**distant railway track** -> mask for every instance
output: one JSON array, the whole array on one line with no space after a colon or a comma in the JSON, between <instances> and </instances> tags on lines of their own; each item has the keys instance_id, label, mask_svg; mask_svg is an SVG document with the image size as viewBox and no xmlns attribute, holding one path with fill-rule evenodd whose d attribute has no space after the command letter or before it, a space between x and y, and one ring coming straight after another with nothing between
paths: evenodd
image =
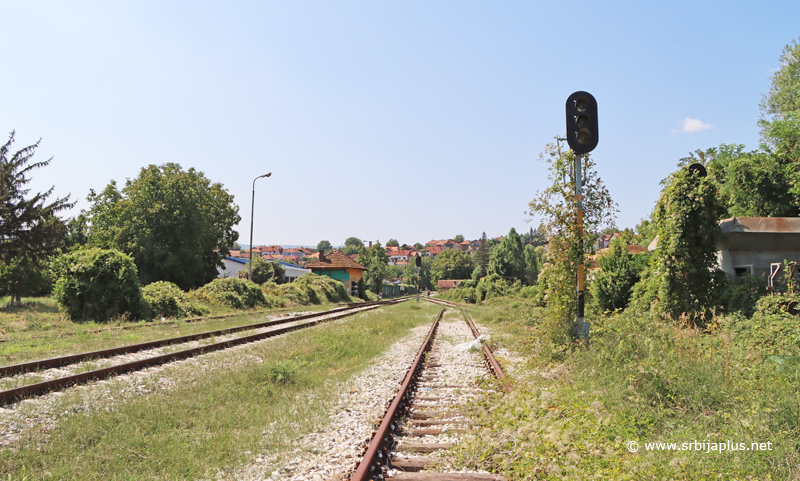
<instances>
[{"instance_id":1,"label":"distant railway track","mask_svg":"<svg viewBox=\"0 0 800 481\"><path fill-rule=\"evenodd\" d=\"M426 338L410 366L397 394L390 404L362 458L357 464L350 481L418 480L435 481L451 481L459 479L477 481L502 481L505 477L486 473L416 473L442 462L443 458L420 457L420 453L431 453L453 447L453 442L441 442L441 434L464 432L470 424L458 411L458 406L463 400L464 393L476 393L482 390L476 385L449 385L454 378L448 376L448 370L453 371L464 368L464 359L451 356L457 351L452 348L447 349L444 342L436 342L445 308L442 308L432 325ZM489 371L501 381L505 380L505 375L490 350L485 350ZM472 334L476 338L480 335L467 313L461 310ZM462 371L460 379L465 377Z\"/></svg>"},{"instance_id":2,"label":"distant railway track","mask_svg":"<svg viewBox=\"0 0 800 481\"><path fill-rule=\"evenodd\" d=\"M174 324L181 323L192 323L210 320L216 320L247 315L252 315L264 313L278 313L290 311L292 308L283 308L281 309L262 309L249 311L245 311L209 316L204 316L166 321L168 323ZM121 330L130 330L165 325L164 321L160 322L152 322L123 326L117 326L94 329L83 331L81 333L98 333ZM0 339L0 343L9 343L36 340L37 339L48 339L48 336L33 336L31 337L16 339ZM346 303L341 307L365 306L371 303ZM73 336L78 332L63 332L58 335L62 337Z\"/></svg>"},{"instance_id":3,"label":"distant railway track","mask_svg":"<svg viewBox=\"0 0 800 481\"><path fill-rule=\"evenodd\" d=\"M409 299L405 297L392 300L364 303L341 307L318 313L289 317L253 324L119 347L0 367L0 376L5 377L47 369L58 368L82 362L145 351L151 349L211 338L243 331L265 329L269 330L210 344L80 373L0 391L0 406L33 396L40 396L52 391L105 378L109 376L127 373L158 365L272 337L293 331L315 326L320 323L336 320L362 312L397 303ZM292 323L292 325L270 329L276 326Z\"/></svg>"}]
</instances>

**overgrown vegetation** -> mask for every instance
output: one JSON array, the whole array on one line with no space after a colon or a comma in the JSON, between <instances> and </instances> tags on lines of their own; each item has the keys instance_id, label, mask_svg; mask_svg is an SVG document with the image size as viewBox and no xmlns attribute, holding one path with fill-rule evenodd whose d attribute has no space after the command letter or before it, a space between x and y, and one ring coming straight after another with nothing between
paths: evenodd
<instances>
[{"instance_id":1,"label":"overgrown vegetation","mask_svg":"<svg viewBox=\"0 0 800 481\"><path fill-rule=\"evenodd\" d=\"M641 314L632 310L612 315L593 327L591 345L577 349L554 345L546 329L546 311L518 299L506 297L492 300L473 313L477 321L494 326L505 333L494 340L526 355L528 365L520 366L512 394L492 398L475 406L472 413L483 427L466 437L456 449L464 465L505 474L510 480L533 479L718 479L792 479L800 465L800 406L796 393L800 390L800 319L779 308L762 308L750 320L738 314L715 317L708 330L677 327L672 321L650 317L644 329ZM715 443L765 443L765 449L723 452L698 448L677 451L646 449L646 443L692 443ZM761 302L772 305L787 301L774 296ZM638 452L628 451L628 441L638 442Z\"/></svg>"}]
</instances>

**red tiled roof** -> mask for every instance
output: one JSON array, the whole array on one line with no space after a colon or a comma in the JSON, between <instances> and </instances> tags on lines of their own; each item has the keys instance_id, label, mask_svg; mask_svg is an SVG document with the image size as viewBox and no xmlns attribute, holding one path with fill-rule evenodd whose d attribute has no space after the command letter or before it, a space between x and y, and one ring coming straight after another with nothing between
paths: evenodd
<instances>
[{"instance_id":1,"label":"red tiled roof","mask_svg":"<svg viewBox=\"0 0 800 481\"><path fill-rule=\"evenodd\" d=\"M430 246L426 248L426 252L430 254L439 254L443 251L441 246Z\"/></svg>"},{"instance_id":2,"label":"red tiled roof","mask_svg":"<svg viewBox=\"0 0 800 481\"><path fill-rule=\"evenodd\" d=\"M324 260L318 260L310 263L305 266L306 268L314 270L327 270L349 268L364 270L368 270L367 269L354 260L337 250L335 250L328 254L324 255Z\"/></svg>"}]
</instances>

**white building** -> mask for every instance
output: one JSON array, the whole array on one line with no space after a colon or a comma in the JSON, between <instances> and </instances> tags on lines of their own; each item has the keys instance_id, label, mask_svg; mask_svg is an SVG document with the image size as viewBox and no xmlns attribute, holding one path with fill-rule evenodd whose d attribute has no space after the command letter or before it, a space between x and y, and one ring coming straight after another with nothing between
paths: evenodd
<instances>
[{"instance_id":1,"label":"white building","mask_svg":"<svg viewBox=\"0 0 800 481\"><path fill-rule=\"evenodd\" d=\"M225 266L223 270L219 271L218 277L223 278L229 277L233 278L237 278L240 271L247 269L247 259L227 257L222 259ZM304 275L313 272L309 269L305 269L282 261L278 261L285 272L284 282L289 283Z\"/></svg>"}]
</instances>

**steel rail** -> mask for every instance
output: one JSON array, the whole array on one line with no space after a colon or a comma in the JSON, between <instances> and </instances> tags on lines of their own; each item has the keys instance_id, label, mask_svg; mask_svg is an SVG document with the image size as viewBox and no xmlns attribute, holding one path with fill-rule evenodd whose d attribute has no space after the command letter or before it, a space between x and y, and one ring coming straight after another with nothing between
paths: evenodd
<instances>
[{"instance_id":1,"label":"steel rail","mask_svg":"<svg viewBox=\"0 0 800 481\"><path fill-rule=\"evenodd\" d=\"M171 353L100 369L24 386L0 392L0 405L6 405L26 397L42 395L55 390L104 378L116 374L122 374L180 359L211 352L276 336L293 331L311 327L321 323L336 320L369 310L377 309L383 305L393 304L407 299L385 301L366 306L366 309L354 309L347 312L338 312L334 316L297 325L289 326L265 332Z\"/></svg>"},{"instance_id":2,"label":"steel rail","mask_svg":"<svg viewBox=\"0 0 800 481\"><path fill-rule=\"evenodd\" d=\"M505 374L489 346L485 344L482 344L484 357L488 367L498 380L502 382L506 391L510 392L512 389ZM461 309L462 312L472 332L476 339L480 336L479 332L465 309Z\"/></svg>"},{"instance_id":3,"label":"steel rail","mask_svg":"<svg viewBox=\"0 0 800 481\"><path fill-rule=\"evenodd\" d=\"M355 472L350 481L384 480L383 467L389 463L388 449L394 438L393 431L398 429L398 418L404 415L410 408L413 391L416 387L418 375L422 372L424 355L431 349L435 333L444 312L444 307L439 313L432 325L425 340L411 365L397 394L384 415L383 419L372 439L361 461L357 464Z\"/></svg>"},{"instance_id":4,"label":"steel rail","mask_svg":"<svg viewBox=\"0 0 800 481\"><path fill-rule=\"evenodd\" d=\"M299 316L287 317L274 320L194 334L106 349L82 353L0 367L0 376L6 376L50 368L61 367L79 362L130 353L222 335L243 331L267 327L327 315L361 307L366 307L378 304L377 302L370 302L351 307L349 306L336 308L326 311ZM387 303L393 301L381 301Z\"/></svg>"}]
</instances>

